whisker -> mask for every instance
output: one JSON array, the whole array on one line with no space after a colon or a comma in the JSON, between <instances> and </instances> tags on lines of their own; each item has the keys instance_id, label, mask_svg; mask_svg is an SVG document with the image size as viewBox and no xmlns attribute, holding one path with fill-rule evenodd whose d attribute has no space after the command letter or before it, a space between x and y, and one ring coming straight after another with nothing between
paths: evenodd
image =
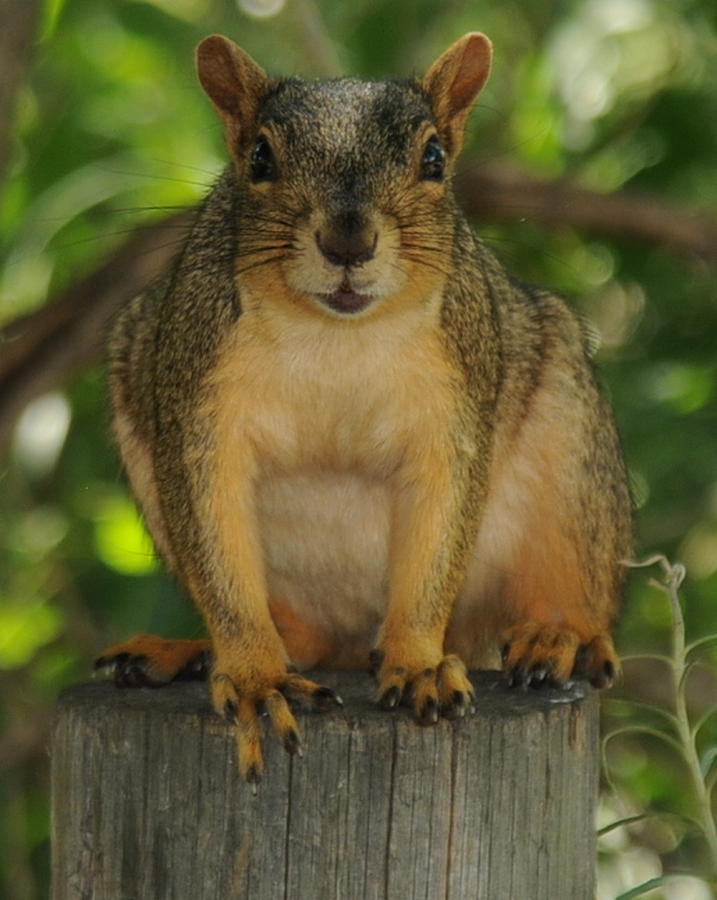
<instances>
[{"instance_id":1,"label":"whisker","mask_svg":"<svg viewBox=\"0 0 717 900\"><path fill-rule=\"evenodd\" d=\"M282 250L295 250L295 246L291 243L282 243L253 247L241 247L236 250L234 256L238 258L255 255L257 254Z\"/></svg>"},{"instance_id":2,"label":"whisker","mask_svg":"<svg viewBox=\"0 0 717 900\"><path fill-rule=\"evenodd\" d=\"M111 214L132 214L147 211L179 211L196 209L196 204L183 204L181 205L147 205L123 207L113 207L105 210Z\"/></svg>"},{"instance_id":3,"label":"whisker","mask_svg":"<svg viewBox=\"0 0 717 900\"><path fill-rule=\"evenodd\" d=\"M212 187L213 182L203 182L177 178L170 176L144 173L118 170L102 165L96 164L96 168L107 173L112 174L143 178L150 180L158 180L167 181L178 184L185 184L197 186L207 189Z\"/></svg>"},{"instance_id":4,"label":"whisker","mask_svg":"<svg viewBox=\"0 0 717 900\"><path fill-rule=\"evenodd\" d=\"M291 220L280 218L276 216L263 216L259 214L247 213L247 218L250 223L258 222L262 222L274 225L278 225L287 228L293 229L295 223Z\"/></svg>"},{"instance_id":5,"label":"whisker","mask_svg":"<svg viewBox=\"0 0 717 900\"><path fill-rule=\"evenodd\" d=\"M446 276L450 275L450 270L434 264L434 263L428 261L424 258L420 256L412 256L414 255L403 253L402 258L415 264L432 270Z\"/></svg>"},{"instance_id":6,"label":"whisker","mask_svg":"<svg viewBox=\"0 0 717 900\"><path fill-rule=\"evenodd\" d=\"M428 252L444 254L445 255L447 250L450 250L452 245L448 244L443 246L433 246L427 245L414 241L405 241L401 241L401 247Z\"/></svg>"},{"instance_id":7,"label":"whisker","mask_svg":"<svg viewBox=\"0 0 717 900\"><path fill-rule=\"evenodd\" d=\"M263 260L260 260L247 266L244 266L236 270L238 273L242 274L253 269L288 258L286 254L278 254Z\"/></svg>"}]
</instances>

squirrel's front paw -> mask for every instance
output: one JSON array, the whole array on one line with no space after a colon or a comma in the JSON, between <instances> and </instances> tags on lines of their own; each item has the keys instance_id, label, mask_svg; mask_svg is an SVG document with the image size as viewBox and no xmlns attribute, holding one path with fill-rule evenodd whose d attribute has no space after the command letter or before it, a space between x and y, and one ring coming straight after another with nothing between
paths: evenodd
<instances>
[{"instance_id":1,"label":"squirrel's front paw","mask_svg":"<svg viewBox=\"0 0 717 900\"><path fill-rule=\"evenodd\" d=\"M385 709L393 709L403 701L409 702L412 707L417 721L423 725L434 725L442 715L447 718L463 717L468 711L474 711L475 695L464 662L457 655L448 655L441 658L437 665L418 666L404 663L381 650L375 650L371 655L371 662L379 682L378 703Z\"/></svg>"},{"instance_id":2,"label":"squirrel's front paw","mask_svg":"<svg viewBox=\"0 0 717 900\"><path fill-rule=\"evenodd\" d=\"M217 712L237 727L237 737L240 771L243 777L254 786L260 781L264 770L264 760L262 746L262 730L259 717L263 711L267 712L273 728L288 753L301 755L301 738L297 722L288 700L299 700L314 711L326 711L333 706L342 704L341 700L331 689L284 669L272 676L230 674L229 669L218 661L211 676L211 690L213 703Z\"/></svg>"}]
</instances>

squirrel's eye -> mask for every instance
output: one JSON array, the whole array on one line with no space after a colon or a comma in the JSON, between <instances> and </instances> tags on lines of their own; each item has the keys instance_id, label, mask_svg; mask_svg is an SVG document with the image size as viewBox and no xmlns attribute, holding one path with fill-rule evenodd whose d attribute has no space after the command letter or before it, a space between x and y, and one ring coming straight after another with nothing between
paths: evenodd
<instances>
[{"instance_id":1,"label":"squirrel's eye","mask_svg":"<svg viewBox=\"0 0 717 900\"><path fill-rule=\"evenodd\" d=\"M273 180L276 176L277 170L275 159L268 141L265 137L261 136L257 139L251 155L251 180L256 183Z\"/></svg>"},{"instance_id":2,"label":"squirrel's eye","mask_svg":"<svg viewBox=\"0 0 717 900\"><path fill-rule=\"evenodd\" d=\"M424 150L421 165L421 179L426 180L440 181L443 178L445 166L445 153L437 137L435 135L428 140Z\"/></svg>"}]
</instances>

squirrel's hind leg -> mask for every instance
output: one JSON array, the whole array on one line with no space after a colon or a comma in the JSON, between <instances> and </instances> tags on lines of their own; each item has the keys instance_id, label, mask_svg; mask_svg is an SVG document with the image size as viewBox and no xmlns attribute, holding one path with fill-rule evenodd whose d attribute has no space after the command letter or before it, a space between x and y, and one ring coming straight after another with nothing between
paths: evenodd
<instances>
[{"instance_id":1,"label":"squirrel's hind leg","mask_svg":"<svg viewBox=\"0 0 717 900\"><path fill-rule=\"evenodd\" d=\"M617 565L614 560L589 558L589 548L584 539L581 546L578 528L571 534L565 527L558 512L554 508L542 518L542 528L535 522L535 530L519 549L505 577L501 599L506 615L501 641L503 667L510 684L518 686L562 685L574 679L585 679L597 688L610 684L619 666L610 633L619 588L611 575Z\"/></svg>"},{"instance_id":2,"label":"squirrel's hind leg","mask_svg":"<svg viewBox=\"0 0 717 900\"><path fill-rule=\"evenodd\" d=\"M609 686L619 668L619 663L612 640L608 634L600 634L588 641L582 641L577 632L569 628L554 627L536 622L529 622L509 629L504 633L503 666L510 686L561 686L575 679L588 680L596 689Z\"/></svg>"},{"instance_id":3,"label":"squirrel's hind leg","mask_svg":"<svg viewBox=\"0 0 717 900\"><path fill-rule=\"evenodd\" d=\"M206 679L213 660L211 642L207 639L183 640L169 640L155 635L141 634L105 650L95 663L96 672L122 687L157 687L175 680L201 680Z\"/></svg>"},{"instance_id":4,"label":"squirrel's hind leg","mask_svg":"<svg viewBox=\"0 0 717 900\"><path fill-rule=\"evenodd\" d=\"M591 404L561 403L546 390L534 398L533 410L512 446L502 448L494 465L495 479L476 550L476 559L484 561L485 571L494 573L492 614L508 682L515 685L561 685L579 677L600 688L609 684L620 667L610 633L620 601L624 569L620 561L629 555L630 507L616 444L609 420L595 422L587 413Z\"/></svg>"}]
</instances>

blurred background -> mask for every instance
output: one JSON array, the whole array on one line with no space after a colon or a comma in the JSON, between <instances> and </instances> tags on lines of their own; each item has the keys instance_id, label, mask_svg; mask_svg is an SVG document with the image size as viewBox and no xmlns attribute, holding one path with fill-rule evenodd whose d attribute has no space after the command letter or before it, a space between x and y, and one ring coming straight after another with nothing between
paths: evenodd
<instances>
[{"instance_id":1,"label":"blurred background","mask_svg":"<svg viewBox=\"0 0 717 900\"><path fill-rule=\"evenodd\" d=\"M686 564L689 574L681 593L690 640L717 633L717 169L717 7L713 0L452 0L50 0L1 0L0 5L0 455L0 895L11 900L45 897L49 872L48 742L55 699L63 686L86 679L102 647L140 630L185 637L202 633L201 621L158 564L127 489L107 431L100 342L107 315L165 266L182 237L186 214L226 164L220 124L194 78L193 49L203 35L227 33L275 74L387 76L419 73L465 30L482 29L495 41L495 68L471 120L458 193L476 228L520 278L552 286L567 295L596 329L597 363L614 404L628 458L636 506L637 558L658 551ZM706 882L717 859L691 818L696 815L695 792L680 754L651 727L622 731L671 706L669 666L663 659L626 661L624 682L605 700L605 728L622 732L608 743L600 825L636 816L600 840L600 898L613 898L647 881L656 885L648 896L699 900L715 896ZM617 639L624 655L665 654L672 639L670 605L642 569L633 572ZM717 755L717 717L708 717L717 697L717 657L706 641L688 680L689 714L704 719L696 739L706 780Z\"/></svg>"}]
</instances>

